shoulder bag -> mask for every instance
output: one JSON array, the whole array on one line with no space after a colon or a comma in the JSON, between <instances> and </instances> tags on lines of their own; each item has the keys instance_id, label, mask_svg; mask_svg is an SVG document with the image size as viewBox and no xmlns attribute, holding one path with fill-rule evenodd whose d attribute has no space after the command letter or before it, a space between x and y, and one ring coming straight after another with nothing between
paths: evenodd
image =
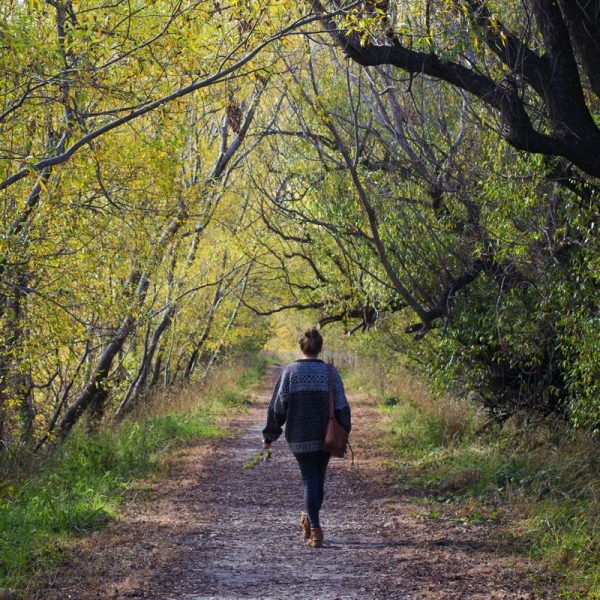
<instances>
[{"instance_id":1,"label":"shoulder bag","mask_svg":"<svg viewBox=\"0 0 600 600\"><path fill-rule=\"evenodd\" d=\"M325 432L324 447L332 456L342 458L346 455L348 443L348 434L335 417L333 382L333 370L331 364L327 364L328 374L328 388L329 412L328 421Z\"/></svg>"}]
</instances>

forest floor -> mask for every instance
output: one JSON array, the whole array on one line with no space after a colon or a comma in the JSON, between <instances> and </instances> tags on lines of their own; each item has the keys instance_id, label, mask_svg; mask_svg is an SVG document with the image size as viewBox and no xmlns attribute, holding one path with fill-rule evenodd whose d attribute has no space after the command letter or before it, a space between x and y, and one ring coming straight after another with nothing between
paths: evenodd
<instances>
[{"instance_id":1,"label":"forest floor","mask_svg":"<svg viewBox=\"0 0 600 600\"><path fill-rule=\"evenodd\" d=\"M381 442L385 418L365 396L349 396L353 411L353 445L358 463L352 467L349 460L331 460L322 517L325 541L321 550L305 547L298 522L302 506L302 486L297 466L283 439L273 445L273 458L252 469L242 468L258 451L270 390L279 370L272 366L250 409L230 424L235 436L205 442L180 450L170 463L168 477L140 487L117 521L105 529L76 541L51 575L45 574L31 598L50 600L85 600L139 598L158 600L294 599L298 598L333 599L536 599L557 597L550 589L540 590L544 578L537 567L511 549L491 524L463 525L448 517L428 518L429 509L396 490L396 474Z\"/></svg>"}]
</instances>

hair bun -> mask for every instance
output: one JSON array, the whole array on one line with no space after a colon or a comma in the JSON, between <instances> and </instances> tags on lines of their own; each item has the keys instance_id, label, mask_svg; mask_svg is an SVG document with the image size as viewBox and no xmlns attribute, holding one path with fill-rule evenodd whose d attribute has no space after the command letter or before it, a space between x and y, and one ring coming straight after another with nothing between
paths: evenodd
<instances>
[{"instance_id":1,"label":"hair bun","mask_svg":"<svg viewBox=\"0 0 600 600\"><path fill-rule=\"evenodd\" d=\"M323 343L323 339L318 328L312 326L312 328L305 330L299 341L300 347L303 353L309 356L317 356L321 351Z\"/></svg>"}]
</instances>

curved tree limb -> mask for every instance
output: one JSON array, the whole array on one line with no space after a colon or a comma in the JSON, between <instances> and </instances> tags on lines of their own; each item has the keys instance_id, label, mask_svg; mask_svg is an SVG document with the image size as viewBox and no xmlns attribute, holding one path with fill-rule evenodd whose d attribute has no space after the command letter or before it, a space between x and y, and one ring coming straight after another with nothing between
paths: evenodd
<instances>
[{"instance_id":1,"label":"curved tree limb","mask_svg":"<svg viewBox=\"0 0 600 600\"><path fill-rule=\"evenodd\" d=\"M75 142L60 154L36 162L5 178L0 184L0 190L7 188L33 173L41 171L46 168L67 162L76 152L89 143L105 134L166 104L196 91L224 80L247 64L265 48L295 30L301 27L322 19L323 15L319 14L300 18L259 44L251 51L228 67L222 67L215 73L203 79L162 97L107 123L88 133Z\"/></svg>"},{"instance_id":2,"label":"curved tree limb","mask_svg":"<svg viewBox=\"0 0 600 600\"><path fill-rule=\"evenodd\" d=\"M315 12L322 15L327 31L348 57L362 66L392 65L410 74L421 74L442 80L477 97L499 114L502 122L501 133L504 139L515 148L533 153L566 157L585 172L595 177L600 177L600 131L590 116L582 94L578 74L566 28L555 2L551 0L535 0L534 4L542 32L549 51L549 59L553 74L551 80L542 82L539 77L532 77L532 86L539 88L544 83L544 98L550 110L554 131L547 133L538 130L533 126L524 100L515 88L502 81L495 81L490 77L451 60L442 59L435 54L409 49L393 37L387 44L370 43L362 44L357 34L341 30L320 0L311 0L310 4ZM534 58L527 52L527 59L532 63ZM520 49L521 56L525 55L525 51Z\"/></svg>"}]
</instances>

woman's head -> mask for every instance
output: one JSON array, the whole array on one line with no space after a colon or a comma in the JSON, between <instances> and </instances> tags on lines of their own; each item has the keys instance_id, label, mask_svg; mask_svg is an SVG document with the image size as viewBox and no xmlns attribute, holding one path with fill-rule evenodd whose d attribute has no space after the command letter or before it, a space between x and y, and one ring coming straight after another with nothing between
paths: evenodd
<instances>
[{"instance_id":1,"label":"woman's head","mask_svg":"<svg viewBox=\"0 0 600 600\"><path fill-rule=\"evenodd\" d=\"M304 332L299 340L300 348L304 355L315 357L321 352L323 344L323 339L318 329L314 328L309 329Z\"/></svg>"}]
</instances>

